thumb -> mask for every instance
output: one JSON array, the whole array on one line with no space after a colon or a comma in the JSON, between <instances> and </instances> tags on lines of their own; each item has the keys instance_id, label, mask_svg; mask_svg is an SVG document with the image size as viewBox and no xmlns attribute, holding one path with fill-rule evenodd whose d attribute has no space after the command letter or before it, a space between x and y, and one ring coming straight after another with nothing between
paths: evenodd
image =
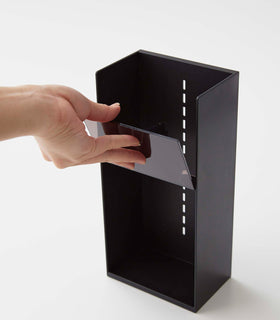
<instances>
[{"instance_id":1,"label":"thumb","mask_svg":"<svg viewBox=\"0 0 280 320\"><path fill-rule=\"evenodd\" d=\"M118 115L120 111L120 107L119 103L115 103L111 105L103 104L94 102L90 100L76 90L68 87L62 86L50 86L48 90L55 90L55 93L59 95L71 103L72 106L76 112L79 118L83 121L86 119L96 121L103 122L107 122L112 120Z\"/></svg>"},{"instance_id":2,"label":"thumb","mask_svg":"<svg viewBox=\"0 0 280 320\"><path fill-rule=\"evenodd\" d=\"M87 119L90 120L102 122L107 122L113 120L119 114L120 110L120 105L119 103L115 103L111 105L108 105L94 102L90 101L90 110Z\"/></svg>"}]
</instances>

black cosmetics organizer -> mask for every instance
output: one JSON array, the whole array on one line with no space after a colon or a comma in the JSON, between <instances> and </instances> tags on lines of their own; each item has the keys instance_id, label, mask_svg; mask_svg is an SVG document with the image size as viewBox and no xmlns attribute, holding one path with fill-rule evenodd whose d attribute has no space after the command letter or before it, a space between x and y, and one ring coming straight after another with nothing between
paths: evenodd
<instances>
[{"instance_id":1,"label":"black cosmetics organizer","mask_svg":"<svg viewBox=\"0 0 280 320\"><path fill-rule=\"evenodd\" d=\"M238 72L140 50L96 72L97 101L108 104L118 101L121 105L121 112L113 122L106 124L98 124L98 135L128 133L136 136L142 141L139 149L147 158L146 165L136 165L135 170L131 170L107 163L101 164L107 267L107 272L109 276L195 312L214 294L231 275L232 237L238 93Z\"/></svg>"}]
</instances>

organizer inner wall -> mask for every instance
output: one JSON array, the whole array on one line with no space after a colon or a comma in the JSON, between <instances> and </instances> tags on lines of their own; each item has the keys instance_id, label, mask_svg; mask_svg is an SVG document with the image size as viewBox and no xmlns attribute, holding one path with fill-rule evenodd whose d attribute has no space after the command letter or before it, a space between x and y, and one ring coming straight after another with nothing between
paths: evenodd
<instances>
[{"instance_id":1,"label":"organizer inner wall","mask_svg":"<svg viewBox=\"0 0 280 320\"><path fill-rule=\"evenodd\" d=\"M107 268L110 275L115 275L121 279L169 297L191 306L194 306L195 208L195 191L110 164L102 164L102 180L107 264ZM184 147L184 154L191 173L195 182L196 174L196 97L228 76L227 73L179 60L138 52L97 72L97 101L110 104L117 101L121 103L121 111L116 120L129 125L178 139Z\"/></svg>"}]
</instances>

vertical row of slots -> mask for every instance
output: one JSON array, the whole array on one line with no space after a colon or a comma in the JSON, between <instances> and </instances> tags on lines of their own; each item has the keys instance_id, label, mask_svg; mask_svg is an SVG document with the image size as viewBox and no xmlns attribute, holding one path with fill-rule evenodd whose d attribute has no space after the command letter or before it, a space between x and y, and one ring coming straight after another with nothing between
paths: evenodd
<instances>
[{"instance_id":1,"label":"vertical row of slots","mask_svg":"<svg viewBox=\"0 0 280 320\"><path fill-rule=\"evenodd\" d=\"M186 80L183 80L182 85L182 100L183 104L182 109L182 119L183 117L182 126L182 146L183 154L186 154ZM181 187L183 188L182 193L182 235L185 236L186 234L186 192L185 187Z\"/></svg>"}]
</instances>

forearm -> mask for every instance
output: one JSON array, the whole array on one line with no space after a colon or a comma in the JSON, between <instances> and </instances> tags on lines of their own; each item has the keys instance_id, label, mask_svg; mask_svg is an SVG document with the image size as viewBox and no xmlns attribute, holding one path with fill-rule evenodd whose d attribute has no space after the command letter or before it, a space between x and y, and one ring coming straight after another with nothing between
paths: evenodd
<instances>
[{"instance_id":1,"label":"forearm","mask_svg":"<svg viewBox=\"0 0 280 320\"><path fill-rule=\"evenodd\" d=\"M44 126L48 119L47 104L43 104L40 97L36 92L36 86L21 86L19 87L0 87L0 140L4 140L20 136L31 135L35 135L42 131L42 126Z\"/></svg>"}]
</instances>

